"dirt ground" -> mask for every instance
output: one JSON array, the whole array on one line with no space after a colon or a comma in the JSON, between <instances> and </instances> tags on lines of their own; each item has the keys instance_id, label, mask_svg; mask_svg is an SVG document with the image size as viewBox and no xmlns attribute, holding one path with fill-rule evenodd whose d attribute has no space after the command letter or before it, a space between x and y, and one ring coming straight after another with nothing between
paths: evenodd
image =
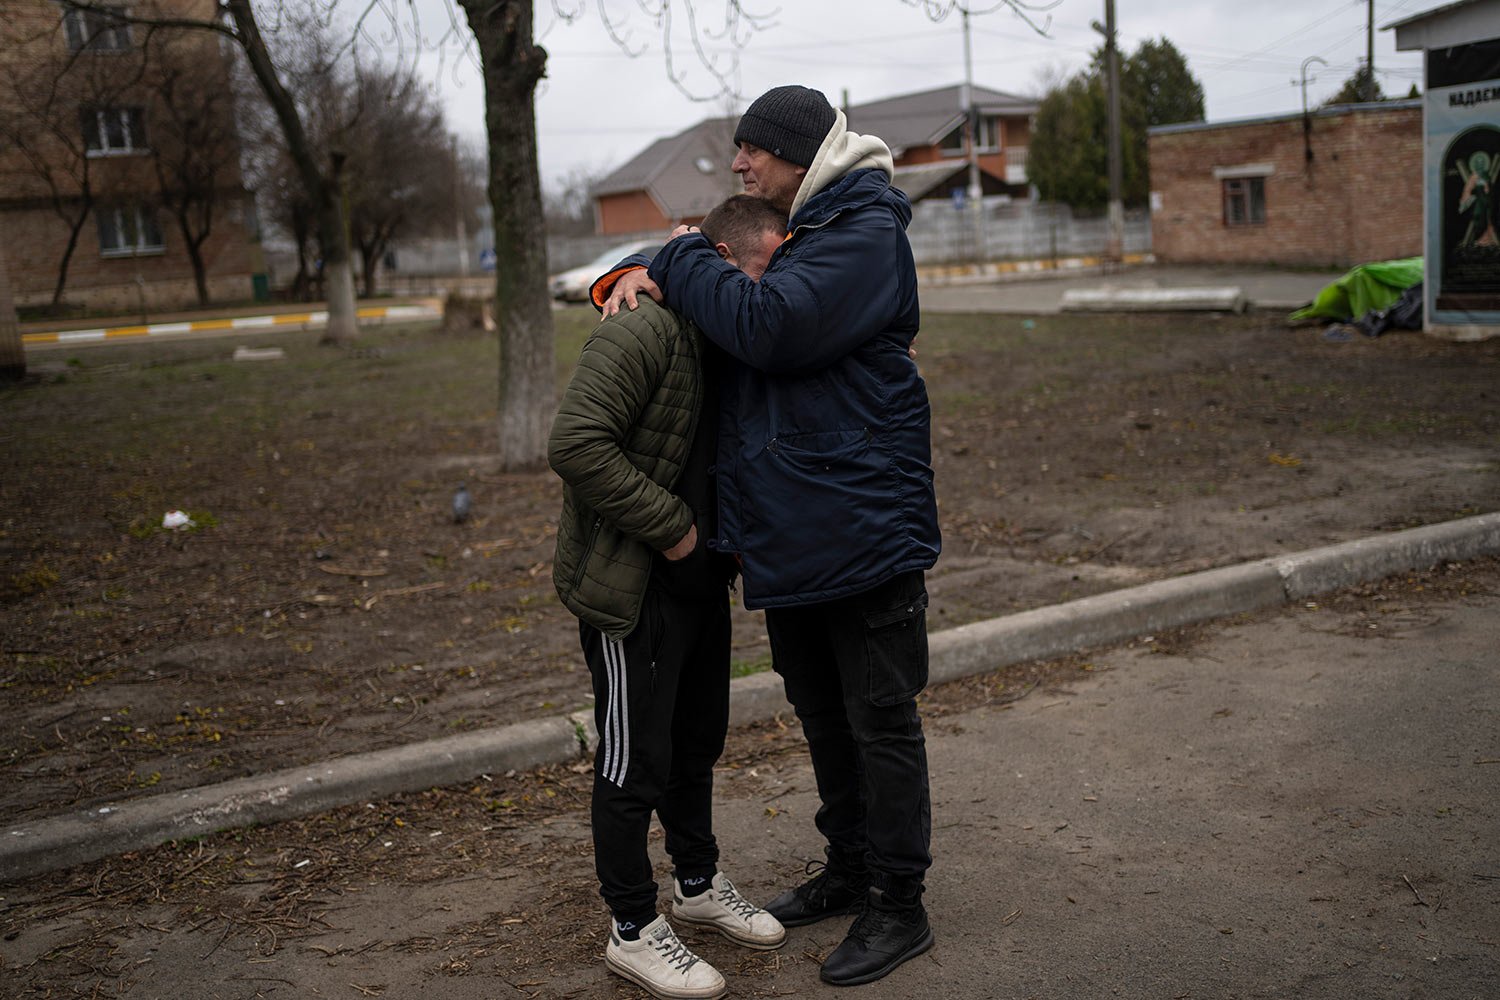
<instances>
[{"instance_id":1,"label":"dirt ground","mask_svg":"<svg viewBox=\"0 0 1500 1000\"><path fill-rule=\"evenodd\" d=\"M1143 765L1141 745L1055 721L1065 703L1107 704L1096 683L1118 673L1156 677L1147 660L1179 660L1208 675L1228 656L1220 637L1263 623L1286 630L1286 643L1331 633L1352 644L1343 654L1367 668L1373 649L1411 641L1428 650L1455 610L1500 592L1500 558L1443 566L1321 596L1314 604L1161 633L1116 651L1018 666L929 688L921 700L934 759L950 770L934 776L940 948L906 973L860 991L876 997L908 997L915 981L955 996L1486 997L1484 969L1493 968L1493 837L1467 835L1490 814L1482 792L1452 797L1455 770L1495 763L1491 738L1457 761L1437 755L1424 776L1425 794L1330 776L1361 760L1344 742L1341 714L1318 727L1332 746L1316 750L1330 770L1320 796L1243 813L1253 788L1272 799L1297 794L1280 758L1310 751L1270 725L1280 745L1219 766L1186 748L1191 792L1175 783L1161 793L1172 805L1154 817L1170 831L1172 843L1153 839L1162 833L1140 812L1130 812L1132 784L1094 773L1106 761L1127 771ZM647 994L602 969L603 905L595 892L587 823L590 768L586 763L356 804L308 818L155 847L0 888L0 996L31 997L490 997L638 999ZM715 778L722 837L739 885L763 899L801 876L803 860L816 851L812 778L796 724L761 723L733 731ZM1012 727L1029 708L1047 716L1057 747L1098 741L1111 749L1088 770L1038 781L1035 802L997 773L984 794L954 771L952 738L982 744L986 716ZM756 997L830 993L815 986L817 965L840 939L837 920L797 930L789 946L770 954L735 948L711 934L684 929L691 947L732 979L734 995ZM1194 742L1285 704L1252 696L1196 708ZM1424 710L1446 722L1406 728L1450 732L1467 710L1442 695ZM1223 896L1206 917L1185 865L1214 873L1204 891ZM1177 716L1188 681L1146 680ZM1356 697L1406 719L1412 709L1377 688ZM1259 848L1284 854L1284 864L1263 871L1252 859ZM652 836L659 882L668 877L659 830ZM1150 814L1160 803L1148 792L1133 808ZM1140 950L1111 967L1109 957L1131 944ZM1312 696L1301 679L1292 701Z\"/></svg>"},{"instance_id":2,"label":"dirt ground","mask_svg":"<svg viewBox=\"0 0 1500 1000\"><path fill-rule=\"evenodd\" d=\"M549 575L559 488L551 473L501 474L492 455L496 348L489 338L410 328L369 333L347 353L286 335L284 362L232 363L233 339L113 346L37 355L30 383L0 392L0 629L1 811L11 822L577 708L590 698L573 620L554 598ZM945 551L929 580L935 629L1177 574L1496 509L1500 490L1500 341L1456 345L1405 333L1339 344L1265 316L957 316L929 317L918 346L934 409L934 451ZM738 613L736 668L763 669L769 660L759 615ZM585 308L559 311L559 377L563 379L593 318ZM577 795L576 781L542 774L487 802L541 794ZM474 494L475 516L454 525L448 505L460 481ZM188 512L194 528L162 530L165 511Z\"/></svg>"}]
</instances>

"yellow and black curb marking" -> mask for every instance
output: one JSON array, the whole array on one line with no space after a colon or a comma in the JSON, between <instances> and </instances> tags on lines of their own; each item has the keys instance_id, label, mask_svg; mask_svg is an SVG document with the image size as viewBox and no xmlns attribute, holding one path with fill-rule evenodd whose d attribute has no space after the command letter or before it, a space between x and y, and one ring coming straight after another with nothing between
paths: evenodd
<instances>
[{"instance_id":1,"label":"yellow and black curb marking","mask_svg":"<svg viewBox=\"0 0 1500 1000\"><path fill-rule=\"evenodd\" d=\"M189 333L235 330L250 332L264 332L291 328L307 330L327 326L327 311L315 311L111 327L90 329L26 333L22 335L23 346L61 345L177 335ZM357 319L363 323L386 323L439 319L442 309L433 302L361 308L357 310Z\"/></svg>"}]
</instances>

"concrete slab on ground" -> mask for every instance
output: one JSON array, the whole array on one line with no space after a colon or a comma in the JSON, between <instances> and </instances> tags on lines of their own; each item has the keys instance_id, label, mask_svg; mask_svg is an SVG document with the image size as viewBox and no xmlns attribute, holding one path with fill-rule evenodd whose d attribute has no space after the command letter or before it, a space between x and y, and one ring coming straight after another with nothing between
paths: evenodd
<instances>
[{"instance_id":1,"label":"concrete slab on ground","mask_svg":"<svg viewBox=\"0 0 1500 1000\"><path fill-rule=\"evenodd\" d=\"M1233 268L1144 265L1107 273L1097 268L1048 276L1029 276L1024 280L995 280L985 283L936 285L924 284L920 291L923 310L934 312L974 312L1047 314L1061 312L1065 293L1076 290L1239 288L1250 309L1289 312L1311 301L1320 290L1341 275L1343 271L1295 271L1254 267Z\"/></svg>"}]
</instances>

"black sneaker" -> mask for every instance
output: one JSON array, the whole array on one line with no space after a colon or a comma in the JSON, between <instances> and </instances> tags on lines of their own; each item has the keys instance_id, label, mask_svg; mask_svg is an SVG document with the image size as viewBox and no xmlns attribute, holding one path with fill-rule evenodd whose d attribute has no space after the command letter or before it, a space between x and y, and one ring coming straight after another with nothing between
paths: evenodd
<instances>
[{"instance_id":1,"label":"black sneaker","mask_svg":"<svg viewBox=\"0 0 1500 1000\"><path fill-rule=\"evenodd\" d=\"M864 984L880 979L907 960L923 953L932 947L934 939L921 899L909 904L903 904L872 887L869 891L865 907L838 948L823 962L820 973L822 980L833 985L848 986Z\"/></svg>"},{"instance_id":2,"label":"black sneaker","mask_svg":"<svg viewBox=\"0 0 1500 1000\"><path fill-rule=\"evenodd\" d=\"M804 870L815 877L781 894L766 905L765 909L785 927L804 926L832 916L854 913L864 902L870 883L869 873L854 874L828 867L820 862L811 861Z\"/></svg>"}]
</instances>

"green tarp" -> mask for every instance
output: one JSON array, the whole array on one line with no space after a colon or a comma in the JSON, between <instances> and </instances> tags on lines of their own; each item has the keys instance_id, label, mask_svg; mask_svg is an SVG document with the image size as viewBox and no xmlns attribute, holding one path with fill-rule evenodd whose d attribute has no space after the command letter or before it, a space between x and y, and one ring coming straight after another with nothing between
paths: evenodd
<instances>
[{"instance_id":1,"label":"green tarp","mask_svg":"<svg viewBox=\"0 0 1500 1000\"><path fill-rule=\"evenodd\" d=\"M1290 314L1293 322L1323 318L1343 322L1363 317L1371 310L1383 310L1396 301L1406 289L1423 280L1423 257L1369 263L1357 266L1323 289L1311 304Z\"/></svg>"}]
</instances>

